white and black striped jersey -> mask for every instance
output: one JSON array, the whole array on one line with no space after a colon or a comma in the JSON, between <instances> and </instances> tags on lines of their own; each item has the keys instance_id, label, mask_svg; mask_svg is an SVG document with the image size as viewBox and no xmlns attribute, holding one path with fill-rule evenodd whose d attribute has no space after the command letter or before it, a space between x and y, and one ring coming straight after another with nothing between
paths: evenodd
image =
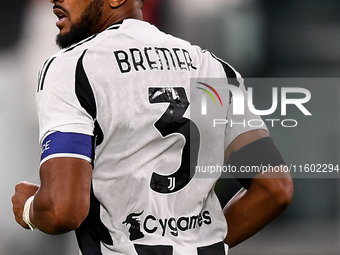
<instances>
[{"instance_id":1,"label":"white and black striped jersey","mask_svg":"<svg viewBox=\"0 0 340 255\"><path fill-rule=\"evenodd\" d=\"M61 51L47 60L39 73L37 100L42 151L41 163L56 157L78 157L93 163L93 170L90 213L76 233L82 255L113 254L141 255L145 254L184 255L227 254L228 247L223 242L227 232L227 224L214 191L214 184L221 174L211 174L195 178L197 166L210 165L223 165L224 151L234 138L255 127L243 125L230 126L230 121L222 125L213 125L213 120L244 119L259 118L247 112L242 116L233 116L229 90L217 89L206 82L205 78L216 78L225 81L233 79L236 86L245 94L243 81L239 74L227 64L217 59L211 54L185 41L163 33L149 23L128 18L121 23L112 25L104 31ZM195 104L200 106L196 114Z\"/></svg>"}]
</instances>

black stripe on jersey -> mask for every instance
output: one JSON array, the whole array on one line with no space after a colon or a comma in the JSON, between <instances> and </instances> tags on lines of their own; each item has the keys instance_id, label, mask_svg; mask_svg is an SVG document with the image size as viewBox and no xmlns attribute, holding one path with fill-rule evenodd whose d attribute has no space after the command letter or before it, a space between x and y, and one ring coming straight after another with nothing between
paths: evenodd
<instances>
[{"instance_id":1,"label":"black stripe on jersey","mask_svg":"<svg viewBox=\"0 0 340 255\"><path fill-rule=\"evenodd\" d=\"M226 255L225 251L224 244L223 242L218 242L220 243L216 243L209 246L202 247L198 247L197 250L197 254L200 255L213 255L211 254L218 255Z\"/></svg>"},{"instance_id":2,"label":"black stripe on jersey","mask_svg":"<svg viewBox=\"0 0 340 255\"><path fill-rule=\"evenodd\" d=\"M136 251L138 255L173 255L173 246L157 245L152 246L150 245L134 244L135 248Z\"/></svg>"},{"instance_id":3,"label":"black stripe on jersey","mask_svg":"<svg viewBox=\"0 0 340 255\"><path fill-rule=\"evenodd\" d=\"M209 50L209 52L213 58L215 58L222 66L226 74L228 81L228 83L234 85L238 87L240 86L239 82L238 82L236 73L232 67L224 61L217 57L212 53Z\"/></svg>"},{"instance_id":4,"label":"black stripe on jersey","mask_svg":"<svg viewBox=\"0 0 340 255\"><path fill-rule=\"evenodd\" d=\"M46 65L50 59L47 59L43 64L40 70L39 70L37 82L38 86L37 87L37 91L38 93L40 89L41 77L42 79L42 74L46 66Z\"/></svg>"},{"instance_id":5,"label":"black stripe on jersey","mask_svg":"<svg viewBox=\"0 0 340 255\"><path fill-rule=\"evenodd\" d=\"M240 86L239 80L238 82L237 77L235 70L228 64L224 61L217 57L212 53L209 50L208 52L210 53L212 57L216 59L222 66L224 70L227 77L228 84L231 84L238 87ZM233 102L232 101L232 95L233 94L229 93L229 103ZM207 50L202 51L204 52L208 51Z\"/></svg>"},{"instance_id":6,"label":"black stripe on jersey","mask_svg":"<svg viewBox=\"0 0 340 255\"><path fill-rule=\"evenodd\" d=\"M150 245L134 244L135 249L138 255L173 255L173 247L169 245ZM226 255L225 250L224 244L223 242L219 242L208 246L200 247L197 248L197 255Z\"/></svg>"},{"instance_id":7,"label":"black stripe on jersey","mask_svg":"<svg viewBox=\"0 0 340 255\"><path fill-rule=\"evenodd\" d=\"M95 196L92 187L91 189L91 201L89 214L85 220L76 231L77 240L81 251L83 255L102 255L100 242L110 245L113 245L113 241L109 232L100 219L100 204L98 200ZM75 93L81 105L94 120L95 127L94 131L95 141L93 147L98 146L103 140L103 133L96 119L97 115L96 103L94 94L87 76L83 66L83 59L87 51L86 49L78 60L76 68L75 81Z\"/></svg>"},{"instance_id":8,"label":"black stripe on jersey","mask_svg":"<svg viewBox=\"0 0 340 255\"><path fill-rule=\"evenodd\" d=\"M239 87L240 85L237 79L237 76L234 70L226 63L220 59L216 58L221 64L227 76L228 82L228 83L236 86Z\"/></svg>"},{"instance_id":9,"label":"black stripe on jersey","mask_svg":"<svg viewBox=\"0 0 340 255\"><path fill-rule=\"evenodd\" d=\"M85 220L76 231L76 236L80 251L81 251L82 255L102 255L101 248L101 242L110 245L114 245L110 234L106 228L103 224L100 218L100 204L98 200L95 196L93 191L93 187L91 185L90 207L89 214Z\"/></svg>"},{"instance_id":10,"label":"black stripe on jersey","mask_svg":"<svg viewBox=\"0 0 340 255\"><path fill-rule=\"evenodd\" d=\"M51 64L55 59L57 57L54 57L46 61L45 62L42 69L41 70L42 74L40 74L38 85L37 92L41 91L42 90L43 90L45 80L47 72ZM45 70L44 68L45 66Z\"/></svg>"},{"instance_id":11,"label":"black stripe on jersey","mask_svg":"<svg viewBox=\"0 0 340 255\"><path fill-rule=\"evenodd\" d=\"M97 115L96 104L95 98L89 81L83 66L83 59L87 51L86 49L82 54L81 56L78 60L76 68L75 87L75 91L78 99L81 105L86 111L88 113L92 116L93 119L95 119Z\"/></svg>"},{"instance_id":12,"label":"black stripe on jersey","mask_svg":"<svg viewBox=\"0 0 340 255\"><path fill-rule=\"evenodd\" d=\"M105 30L114 30L120 28L119 24L118 26L114 26L110 27L107 29Z\"/></svg>"},{"instance_id":13,"label":"black stripe on jersey","mask_svg":"<svg viewBox=\"0 0 340 255\"><path fill-rule=\"evenodd\" d=\"M72 46L69 47L71 48L67 48L64 52L65 53L71 51L77 47L93 39L98 35L96 34L93 35L89 37L90 38L85 39L82 41L81 41L78 43Z\"/></svg>"},{"instance_id":14,"label":"black stripe on jersey","mask_svg":"<svg viewBox=\"0 0 340 255\"><path fill-rule=\"evenodd\" d=\"M76 68L75 87L75 92L78 99L81 105L86 111L94 120L95 130L94 128L95 142L95 147L101 144L104 138L104 135L97 120L97 113L95 97L89 81L83 66L83 59L87 51L86 49L78 60Z\"/></svg>"},{"instance_id":15,"label":"black stripe on jersey","mask_svg":"<svg viewBox=\"0 0 340 255\"><path fill-rule=\"evenodd\" d=\"M85 39L65 50L64 53L71 51L75 48L95 38L99 33L97 33L93 35L86 39ZM114 26L117 25L121 25L123 21L119 22L118 22L112 25L105 30L108 30L117 29L121 26Z\"/></svg>"},{"instance_id":16,"label":"black stripe on jersey","mask_svg":"<svg viewBox=\"0 0 340 255\"><path fill-rule=\"evenodd\" d=\"M77 98L81 105L86 111L94 120L95 130L94 128L95 142L96 146L100 145L104 139L104 135L97 120L96 121L97 116L96 101L89 81L83 66L83 59L87 50L85 50L82 54L77 63L76 69L75 86L75 90Z\"/></svg>"},{"instance_id":17,"label":"black stripe on jersey","mask_svg":"<svg viewBox=\"0 0 340 255\"><path fill-rule=\"evenodd\" d=\"M120 22L115 23L108 27L106 30L111 30L118 29L123 22L124 21L120 21Z\"/></svg>"}]
</instances>

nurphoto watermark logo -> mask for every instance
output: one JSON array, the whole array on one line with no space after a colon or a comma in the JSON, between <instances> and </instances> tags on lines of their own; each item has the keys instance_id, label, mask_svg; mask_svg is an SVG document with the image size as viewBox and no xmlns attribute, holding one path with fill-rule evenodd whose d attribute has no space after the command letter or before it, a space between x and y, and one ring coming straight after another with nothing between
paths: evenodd
<instances>
[{"instance_id":1,"label":"nurphoto watermark logo","mask_svg":"<svg viewBox=\"0 0 340 255\"><path fill-rule=\"evenodd\" d=\"M269 169L275 173L289 172L295 178L340 178L339 148L339 128L340 122L338 117L340 109L338 99L340 92L340 79L336 78L243 78L227 79L219 78L195 78L190 81L190 111L187 115L192 123L200 129L200 143L198 161L193 163L194 167L190 175L200 178L233 178L238 175L242 178L246 178L248 172L252 173L265 172ZM282 168L274 166L253 164L255 165L240 164L237 168L224 162L224 150L238 135L255 129L268 129L284 158L286 163ZM194 147L197 142L197 135L190 135L190 146ZM197 151L195 151L189 156L193 157Z\"/></svg>"},{"instance_id":2,"label":"nurphoto watermark logo","mask_svg":"<svg viewBox=\"0 0 340 255\"><path fill-rule=\"evenodd\" d=\"M270 95L268 99L268 92L265 96L267 101L271 101L270 107L265 109L257 109L254 104L254 92L257 88L249 87L245 88L243 84L227 84L212 82L215 85L209 84L209 81L195 81L196 89L201 90L200 107L200 113L202 116L209 115L209 112L223 111L222 108L225 107L225 109L229 107L228 112L233 114L228 114L229 118L213 118L212 123L213 127L229 124L231 127L239 125L253 127L261 127L265 125L273 127L278 124L287 128L295 127L299 124L297 119L287 117L287 107L294 107L304 116L312 116L306 105L311 99L311 93L308 89L301 87L277 87L265 88L270 90ZM273 113L280 111L280 118L269 118ZM209 100L213 102L213 106L209 106ZM259 115L263 118L258 118Z\"/></svg>"},{"instance_id":3,"label":"nurphoto watermark logo","mask_svg":"<svg viewBox=\"0 0 340 255\"><path fill-rule=\"evenodd\" d=\"M202 94L201 109L202 109L201 111L202 115L206 115L207 113L207 95L209 95L212 99L214 102L216 106L217 104L217 103L214 96L210 91L206 89L201 87L197 87L197 89L199 89L205 92L205 95L204 93ZM196 82L199 84L204 86L212 91L218 99L220 103L221 106L223 106L221 99L217 91L211 86L202 82Z\"/></svg>"}]
</instances>

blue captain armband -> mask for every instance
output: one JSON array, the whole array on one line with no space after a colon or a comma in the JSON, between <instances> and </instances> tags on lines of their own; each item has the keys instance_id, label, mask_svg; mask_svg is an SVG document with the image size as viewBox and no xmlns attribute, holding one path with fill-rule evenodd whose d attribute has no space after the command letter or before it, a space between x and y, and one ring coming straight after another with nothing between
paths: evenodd
<instances>
[{"instance_id":1,"label":"blue captain armband","mask_svg":"<svg viewBox=\"0 0 340 255\"><path fill-rule=\"evenodd\" d=\"M42 148L41 159L40 165L52 158L61 157L70 157L83 159L93 164L94 153L93 146L93 136L77 133L59 132L59 131L51 134L47 136L44 140L42 144Z\"/></svg>"}]
</instances>

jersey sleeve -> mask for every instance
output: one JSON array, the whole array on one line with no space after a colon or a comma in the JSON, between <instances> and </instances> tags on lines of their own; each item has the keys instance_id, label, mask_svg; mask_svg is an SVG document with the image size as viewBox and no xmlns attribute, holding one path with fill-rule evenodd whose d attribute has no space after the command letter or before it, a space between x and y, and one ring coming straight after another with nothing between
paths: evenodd
<instances>
[{"instance_id":1,"label":"jersey sleeve","mask_svg":"<svg viewBox=\"0 0 340 255\"><path fill-rule=\"evenodd\" d=\"M37 102L37 106L39 125L39 141L42 148L42 163L51 158L61 156L83 158L91 162L92 148L92 141L94 126L94 119L82 106L79 97L76 92L76 86L77 58L73 61L62 56L52 58L45 62L40 72L38 81Z\"/></svg>"},{"instance_id":2,"label":"jersey sleeve","mask_svg":"<svg viewBox=\"0 0 340 255\"><path fill-rule=\"evenodd\" d=\"M228 101L225 107L227 111L223 118L226 118L226 125L224 137L224 148L225 150L235 138L243 133L253 130L260 129L268 130L261 116L254 114L249 110L247 100L247 90L244 83L244 80L240 74L230 65L217 57L208 50L202 50L196 46L195 50L199 59L195 59L194 61L199 63L199 71L194 78L212 78L223 79L228 85L229 94L228 99L221 101ZM244 112L241 114L235 114L234 107L237 108L241 105L235 105L235 101L236 95L234 95L235 89L243 99L243 106ZM232 92L230 88L234 88Z\"/></svg>"},{"instance_id":3,"label":"jersey sleeve","mask_svg":"<svg viewBox=\"0 0 340 255\"><path fill-rule=\"evenodd\" d=\"M229 145L235 138L243 133L247 132L252 130L263 129L268 131L267 127L265 123L260 116L253 113L249 110L247 99L248 98L247 94L247 90L244 84L244 80L238 72L234 70L231 66L229 66L230 70L230 75L228 78L228 84L232 86L238 87L238 91L242 93L243 97L243 106L244 112L241 114L235 114L235 109L233 109L238 107L235 102L235 95L230 91L230 102L227 113L227 120L228 122L226 126L225 135L225 150Z\"/></svg>"}]
</instances>

